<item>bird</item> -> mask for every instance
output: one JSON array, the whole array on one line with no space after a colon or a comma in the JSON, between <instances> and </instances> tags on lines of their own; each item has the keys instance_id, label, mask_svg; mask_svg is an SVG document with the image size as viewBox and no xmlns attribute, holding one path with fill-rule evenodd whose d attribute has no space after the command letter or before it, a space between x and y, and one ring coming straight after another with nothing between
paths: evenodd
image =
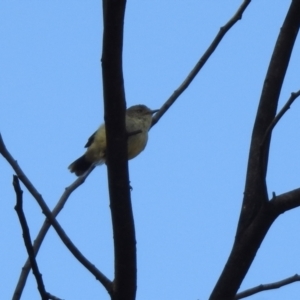
<instances>
[{"instance_id":1,"label":"bird","mask_svg":"<svg viewBox=\"0 0 300 300\"><path fill-rule=\"evenodd\" d=\"M128 160L134 158L142 152L146 146L148 139L148 132L151 126L153 114L160 110L156 109L151 111L147 106L139 104L129 107L126 111L125 120L127 135L128 133L127 148ZM69 165L68 169L77 176L80 176L86 173L92 165L100 165L106 162L106 131L105 124L102 124L98 129L88 140L85 146L87 149L85 153Z\"/></svg>"}]
</instances>

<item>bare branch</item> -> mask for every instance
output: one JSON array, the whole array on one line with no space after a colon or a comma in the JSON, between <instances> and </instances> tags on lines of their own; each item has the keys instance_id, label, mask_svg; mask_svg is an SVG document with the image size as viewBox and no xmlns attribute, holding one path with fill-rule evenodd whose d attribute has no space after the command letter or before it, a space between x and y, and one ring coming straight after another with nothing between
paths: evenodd
<instances>
[{"instance_id":1,"label":"bare branch","mask_svg":"<svg viewBox=\"0 0 300 300\"><path fill-rule=\"evenodd\" d=\"M220 29L218 33L214 39L211 44L200 59L184 81L173 93L160 109L155 115L152 120L152 126L154 126L165 113L177 99L186 89L190 84L205 64L209 58L213 53L225 35L232 27L235 23L241 19L244 12L249 4L250 4L251 0L245 0L230 20L222 27Z\"/></svg>"},{"instance_id":2,"label":"bare branch","mask_svg":"<svg viewBox=\"0 0 300 300\"><path fill-rule=\"evenodd\" d=\"M276 125L285 113L290 107L295 100L300 96L300 90L294 93L291 93L291 95L290 97L279 113L276 116L271 123L267 129L262 141L261 146L262 148L267 138L269 138L271 133Z\"/></svg>"},{"instance_id":3,"label":"bare branch","mask_svg":"<svg viewBox=\"0 0 300 300\"><path fill-rule=\"evenodd\" d=\"M92 166L85 174L79 177L68 187L65 190L55 207L52 211L52 215L55 219L64 206L71 193L81 185L93 170L96 167ZM27 278L31 268L29 257L22 268L20 276L13 295L12 300L18 300L21 298L22 292L25 286ZM47 218L46 218L33 244L34 255L36 256L43 241L48 231L51 226Z\"/></svg>"},{"instance_id":4,"label":"bare branch","mask_svg":"<svg viewBox=\"0 0 300 300\"><path fill-rule=\"evenodd\" d=\"M266 183L266 178L271 137L271 131L265 139L264 138L269 126L275 118L280 94L282 86L299 29L300 23L300 17L299 13L300 7L300 0L293 0L288 11L277 39L264 82L252 134L247 171L244 197L241 214L237 231L242 232L251 222L264 203L268 201L268 195ZM264 148L261 147L263 140L264 140Z\"/></svg>"},{"instance_id":5,"label":"bare branch","mask_svg":"<svg viewBox=\"0 0 300 300\"><path fill-rule=\"evenodd\" d=\"M277 282L266 284L262 284L250 289L244 291L237 294L234 299L236 300L248 297L254 294L264 291L273 289L277 289L286 285L293 283L297 281L300 281L300 276L297 274L296 274L293 276Z\"/></svg>"},{"instance_id":6,"label":"bare branch","mask_svg":"<svg viewBox=\"0 0 300 300\"><path fill-rule=\"evenodd\" d=\"M66 234L56 219L52 215L50 210L44 200L42 196L38 192L21 169L16 161L11 155L6 148L0 133L0 152L12 167L16 173L19 179L20 179L27 189L36 200L40 206L43 212L65 245L81 264L87 268L102 284L110 295L112 291L112 282L93 265L77 248Z\"/></svg>"},{"instance_id":7,"label":"bare branch","mask_svg":"<svg viewBox=\"0 0 300 300\"><path fill-rule=\"evenodd\" d=\"M283 194L275 196L270 202L270 204L273 210L279 215L287 211L300 206L300 188L293 190Z\"/></svg>"},{"instance_id":8,"label":"bare branch","mask_svg":"<svg viewBox=\"0 0 300 300\"><path fill-rule=\"evenodd\" d=\"M21 190L18 178L15 174L13 177L13 184L16 194L16 204L15 209L19 218L23 234L24 243L29 257L32 268L33 273L35 277L40 295L42 300L48 300L47 292L46 292L41 273L39 271L38 265L36 261L32 245L31 240L29 229L27 223L26 218L23 211L23 191Z\"/></svg>"},{"instance_id":9,"label":"bare branch","mask_svg":"<svg viewBox=\"0 0 300 300\"><path fill-rule=\"evenodd\" d=\"M283 82L300 25L300 0L293 0L290 6L276 42L269 66L264 83L255 121L252 134L244 195L238 227L234 244L231 252L218 281L215 286L209 299L211 300L228 299L233 299L251 265L260 246L272 224L278 216L278 212L274 208L273 203L269 203L266 181L266 176L271 135L266 139L264 148L262 152L261 145L262 141L268 127L275 117L280 93Z\"/></svg>"},{"instance_id":10,"label":"bare branch","mask_svg":"<svg viewBox=\"0 0 300 300\"><path fill-rule=\"evenodd\" d=\"M125 112L126 104L123 75L122 62L124 16L125 16L126 0L111 1L107 0L103 0L103 18L104 22L102 56L102 69L105 118L107 149L107 166L111 213L114 242L114 257L115 261L114 270L115 277L114 282L114 291L113 300L126 299L135 299L136 294L137 278L136 245L134 221L130 193L127 153L127 135L125 127Z\"/></svg>"}]
</instances>

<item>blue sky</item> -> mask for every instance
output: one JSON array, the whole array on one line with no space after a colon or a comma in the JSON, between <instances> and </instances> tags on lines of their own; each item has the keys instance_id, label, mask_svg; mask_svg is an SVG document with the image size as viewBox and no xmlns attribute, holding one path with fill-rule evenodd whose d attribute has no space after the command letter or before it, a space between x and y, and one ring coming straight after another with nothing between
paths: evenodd
<instances>
[{"instance_id":1,"label":"blue sky","mask_svg":"<svg viewBox=\"0 0 300 300\"><path fill-rule=\"evenodd\" d=\"M140 156L129 162L138 251L138 284L137 299L203 300L207 299L225 263L233 242L243 194L248 152L253 122L261 90L271 53L290 1L277 1L271 5L268 0L252 1L243 17L226 36L213 55L191 85L151 131L147 148ZM53 207L66 187L76 178L68 172L67 166L82 153L85 142L103 120L103 109L101 79L102 6L100 1L14 1L0 1L0 34L2 45L0 52L0 131L9 150L50 206ZM180 84L208 46L220 28L235 12L241 1L187 1L139 1L128 1L125 22L124 49L124 73L127 105L145 104L153 109L159 108ZM106 166L96 168L84 184L74 192L58 219L75 244L93 263L111 279L113 278L112 236L107 188ZM281 216L274 224L261 247L241 289L283 279L300 272L299 208ZM75 259L62 244L54 231L49 231L37 259L48 292L64 299L109 299L104 289ZM0 263L1 270L5 270L0 288L3 299L11 298L22 266L27 256L22 240L21 231L14 208L15 196L11 183L13 172L4 159L0 157L0 195L2 206L0 213L1 252ZM300 153L299 133L300 129L299 119L300 105L298 99L276 127L273 134L268 175L269 194L286 192L299 187ZM300 45L297 41L281 94L279 108L285 103L291 92L299 90ZM24 187L24 204L33 239L37 233L44 219L39 207ZM250 298L260 300L299 299L299 283L281 289L258 294ZM23 299L39 299L35 281L30 273Z\"/></svg>"}]
</instances>

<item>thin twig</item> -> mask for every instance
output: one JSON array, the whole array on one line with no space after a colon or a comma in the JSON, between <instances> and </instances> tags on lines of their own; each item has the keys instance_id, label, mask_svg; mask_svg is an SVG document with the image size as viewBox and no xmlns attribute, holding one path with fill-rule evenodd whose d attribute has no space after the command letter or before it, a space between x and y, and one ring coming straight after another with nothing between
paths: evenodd
<instances>
[{"instance_id":1,"label":"thin twig","mask_svg":"<svg viewBox=\"0 0 300 300\"><path fill-rule=\"evenodd\" d=\"M96 166L92 166L85 174L79 177L68 187L65 190L58 202L52 211L52 215L55 219L64 206L71 193L82 184L83 184L86 179ZM25 286L27 278L31 268L29 257L22 268L20 276L14 292L12 300L18 300L21 298L22 292ZM36 256L43 241L48 231L51 226L47 218L46 218L33 244L33 248L35 256Z\"/></svg>"},{"instance_id":2,"label":"thin twig","mask_svg":"<svg viewBox=\"0 0 300 300\"><path fill-rule=\"evenodd\" d=\"M182 93L183 93L193 80L205 64L209 58L215 50L225 35L231 28L235 23L241 19L244 12L249 4L250 4L251 0L245 0L242 4L238 9L232 18L222 27L220 29L218 33L212 42L203 55L189 74L183 82L173 93L160 109L155 115L152 120L152 126L154 126L165 113Z\"/></svg>"},{"instance_id":3,"label":"thin twig","mask_svg":"<svg viewBox=\"0 0 300 300\"><path fill-rule=\"evenodd\" d=\"M7 150L0 134L0 152L12 167L16 173L19 179L20 179L27 189L36 200L40 206L43 212L65 245L81 264L87 268L102 284L110 295L112 292L112 282L91 263L78 249L64 231L58 222L52 215L50 210L45 202L43 198L35 188L21 169L16 161Z\"/></svg>"},{"instance_id":4,"label":"thin twig","mask_svg":"<svg viewBox=\"0 0 300 300\"><path fill-rule=\"evenodd\" d=\"M248 297L254 294L264 291L273 289L277 289L283 286L293 283L297 281L300 281L300 276L297 274L296 274L293 276L277 282L266 284L262 284L250 289L244 291L237 294L234 299L236 300Z\"/></svg>"},{"instance_id":5,"label":"thin twig","mask_svg":"<svg viewBox=\"0 0 300 300\"><path fill-rule=\"evenodd\" d=\"M291 93L291 95L287 102L286 103L280 111L275 117L267 129L261 144L261 147L263 147L267 138L269 137L272 131L276 125L285 113L290 107L295 100L300 96L300 90L294 93Z\"/></svg>"},{"instance_id":6,"label":"thin twig","mask_svg":"<svg viewBox=\"0 0 300 300\"><path fill-rule=\"evenodd\" d=\"M39 271L38 265L36 261L31 241L30 233L24 212L23 211L23 191L21 190L19 181L17 176L15 174L13 177L13 184L16 194L16 202L15 209L19 218L23 234L24 243L29 257L32 268L33 273L36 280L38 289L42 300L48 300L49 298L46 291L43 281L41 273Z\"/></svg>"}]
</instances>

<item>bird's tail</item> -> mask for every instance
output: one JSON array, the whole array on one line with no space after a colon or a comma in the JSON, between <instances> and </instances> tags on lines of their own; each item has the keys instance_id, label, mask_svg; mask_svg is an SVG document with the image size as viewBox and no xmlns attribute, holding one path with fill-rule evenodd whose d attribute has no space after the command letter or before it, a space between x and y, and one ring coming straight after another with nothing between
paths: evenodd
<instances>
[{"instance_id":1,"label":"bird's tail","mask_svg":"<svg viewBox=\"0 0 300 300\"><path fill-rule=\"evenodd\" d=\"M80 157L72 163L70 165L68 168L69 169L71 173L75 173L77 176L81 176L82 175L90 168L93 163L87 160L85 156L86 155L83 155Z\"/></svg>"}]
</instances>

